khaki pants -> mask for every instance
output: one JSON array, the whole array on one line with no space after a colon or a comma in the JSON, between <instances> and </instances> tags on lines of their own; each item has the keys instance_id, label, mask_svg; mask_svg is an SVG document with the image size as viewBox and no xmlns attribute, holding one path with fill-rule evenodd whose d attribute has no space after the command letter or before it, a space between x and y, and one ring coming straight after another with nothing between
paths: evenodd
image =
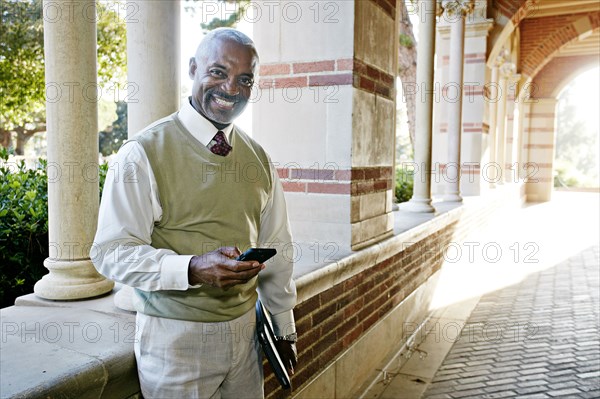
<instances>
[{"instance_id":1,"label":"khaki pants","mask_svg":"<svg viewBox=\"0 0 600 399\"><path fill-rule=\"evenodd\" d=\"M195 399L206 398L215 399L222 398L259 399L264 398L262 358L260 346L256 338L255 323L255 310L253 308L242 316L229 322L208 323L185 321L150 316L138 313L136 340L134 346L142 394L146 399L161 398Z\"/></svg>"}]
</instances>

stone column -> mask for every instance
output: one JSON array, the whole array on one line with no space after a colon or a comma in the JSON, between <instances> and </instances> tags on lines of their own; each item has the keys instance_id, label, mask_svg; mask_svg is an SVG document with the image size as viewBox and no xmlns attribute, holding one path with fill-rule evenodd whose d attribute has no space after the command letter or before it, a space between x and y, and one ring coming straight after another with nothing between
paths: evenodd
<instances>
[{"instance_id":1,"label":"stone column","mask_svg":"<svg viewBox=\"0 0 600 399\"><path fill-rule=\"evenodd\" d=\"M455 0L450 0L443 3L445 14L451 26L450 33L449 84L457 88L458 92L454 101L450 101L448 108L448 156L444 176L446 184L445 190L444 201L453 202L462 202L462 198L460 194L461 156L460 158L461 144L462 122L463 88L464 84L463 76L465 31L465 17L472 10L473 4L471 1L464 2Z\"/></svg>"},{"instance_id":2,"label":"stone column","mask_svg":"<svg viewBox=\"0 0 600 399\"><path fill-rule=\"evenodd\" d=\"M553 164L555 148L556 122L557 98L533 98L529 104L530 113L527 124L524 130L528 138L525 148L527 152L527 161L523 166L525 174L526 192L528 201L547 201L551 200L553 185Z\"/></svg>"},{"instance_id":3,"label":"stone column","mask_svg":"<svg viewBox=\"0 0 600 399\"><path fill-rule=\"evenodd\" d=\"M127 0L127 52L128 74L128 137L132 136L151 123L178 110L180 101L180 4L180 0L162 1L151 1Z\"/></svg>"},{"instance_id":4,"label":"stone column","mask_svg":"<svg viewBox=\"0 0 600 399\"><path fill-rule=\"evenodd\" d=\"M419 14L420 22L419 29L416 84L421 95L416 104L416 118L415 145L414 158L417 168L414 176L413 195L409 202L400 204L400 209L405 211L425 213L436 212L431 203L431 183L432 149L433 105L434 83L435 34L436 30L436 2L433 0L419 1Z\"/></svg>"},{"instance_id":5,"label":"stone column","mask_svg":"<svg viewBox=\"0 0 600 399\"><path fill-rule=\"evenodd\" d=\"M498 86L499 80L499 67L495 64L491 70L491 79L490 83L491 89L495 91L495 93L488 93L490 99L489 104L489 154L488 161L490 165L496 164L496 141L497 107L498 103L502 98L499 92ZM492 189L495 185L493 180L488 179L489 185Z\"/></svg>"},{"instance_id":6,"label":"stone column","mask_svg":"<svg viewBox=\"0 0 600 399\"><path fill-rule=\"evenodd\" d=\"M489 112L489 160L488 158L489 165L485 168L486 172L493 171L499 174L499 169L493 166L498 166L498 142L499 106L501 102L505 101L506 94L501 85L500 78L500 68L510 56L509 50L503 49L496 57L493 61L491 73L491 79L490 86L491 92L488 94L490 103ZM494 188L500 177L495 175L491 176L487 172L484 177L489 184L489 188Z\"/></svg>"},{"instance_id":7,"label":"stone column","mask_svg":"<svg viewBox=\"0 0 600 399\"><path fill-rule=\"evenodd\" d=\"M497 148L496 155L497 170L500 174L500 176L496 176L492 179L499 184L503 184L507 173L506 166L506 140L507 104L509 96L508 89L508 80L514 73L516 68L515 65L509 62L506 62L500 66L499 71L500 78L499 85L499 90L501 95L497 110L497 121L496 144Z\"/></svg>"},{"instance_id":8,"label":"stone column","mask_svg":"<svg viewBox=\"0 0 600 399\"><path fill-rule=\"evenodd\" d=\"M276 2L259 0L252 3L255 11L273 17L273 21L262 21L254 25L254 38L260 58L259 80L254 97L252 135L266 149L279 173L285 192L291 228L300 262L329 262L331 250L339 254L371 245L392 235L394 223L392 205L394 183L395 87L398 47L397 33L398 25L395 2L333 0L329 2L287 1Z\"/></svg>"},{"instance_id":9,"label":"stone column","mask_svg":"<svg viewBox=\"0 0 600 399\"><path fill-rule=\"evenodd\" d=\"M526 176L525 164L527 161L527 153L526 146L528 143L528 137L525 133L525 129L530 125L530 103L526 101L526 97L521 92L518 99L519 118L518 127L518 136L517 159L519 167L518 172L518 176L519 180L524 180Z\"/></svg>"},{"instance_id":10,"label":"stone column","mask_svg":"<svg viewBox=\"0 0 600 399\"><path fill-rule=\"evenodd\" d=\"M517 112L517 86L521 76L520 74L512 74L508 79L507 117L506 134L506 149L505 154L504 177L504 182L518 182L519 166L517 155L517 147L519 135L519 119L515 119L515 115Z\"/></svg>"},{"instance_id":11,"label":"stone column","mask_svg":"<svg viewBox=\"0 0 600 399\"><path fill-rule=\"evenodd\" d=\"M132 12L127 19L128 107L128 137L131 137L149 124L178 110L180 105L180 1L151 1L127 0L127 10ZM125 310L134 311L133 301L133 288L124 285L114 297L115 306Z\"/></svg>"},{"instance_id":12,"label":"stone column","mask_svg":"<svg viewBox=\"0 0 600 399\"><path fill-rule=\"evenodd\" d=\"M489 165L489 121L484 119L485 109L491 104L496 89L489 82L489 75L486 64L487 54L487 36L493 25L493 20L487 18L487 2L471 2L474 6L465 17L465 35L463 57L462 111L461 116L462 129L460 145L460 155L461 173L459 190L462 195L479 195L487 184L484 175ZM451 106L456 97L454 88L456 84L450 77L451 54L450 47L452 24L451 18L443 17L437 25L439 35L436 44L437 71L436 78L442 86L442 96L447 96L449 100L436 102L433 141L433 165L442 165L452 161L448 161L448 120ZM432 193L437 194L444 194L446 190L446 181L436 178L432 183Z\"/></svg>"},{"instance_id":13,"label":"stone column","mask_svg":"<svg viewBox=\"0 0 600 399\"><path fill-rule=\"evenodd\" d=\"M114 283L98 274L89 258L97 221L99 204L97 103L100 95L97 88L95 0L54 0L43 4L47 13L55 13L56 18L44 18L45 75L47 91L47 139L49 238L50 254L43 264L50 272L34 285L34 293L39 297L56 300L69 300L93 297L112 291Z\"/></svg>"}]
</instances>

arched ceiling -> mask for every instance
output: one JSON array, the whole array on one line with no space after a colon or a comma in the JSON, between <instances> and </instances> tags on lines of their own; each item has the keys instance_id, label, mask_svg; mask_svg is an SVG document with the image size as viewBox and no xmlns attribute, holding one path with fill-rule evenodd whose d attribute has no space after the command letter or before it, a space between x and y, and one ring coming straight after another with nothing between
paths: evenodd
<instances>
[{"instance_id":1,"label":"arched ceiling","mask_svg":"<svg viewBox=\"0 0 600 399\"><path fill-rule=\"evenodd\" d=\"M550 16L588 12L594 12L600 10L600 2L597 0L539 0L536 4L529 7L530 12L527 18L541 18Z\"/></svg>"},{"instance_id":2,"label":"arched ceiling","mask_svg":"<svg viewBox=\"0 0 600 399\"><path fill-rule=\"evenodd\" d=\"M594 13L600 11L600 0L540 0L535 6L531 7L531 11L525 19L542 18L560 15L569 15L583 13ZM560 48L554 56L576 56L598 54L600 50L600 31L588 31L579 36L577 40L571 42Z\"/></svg>"},{"instance_id":3,"label":"arched ceiling","mask_svg":"<svg viewBox=\"0 0 600 399\"><path fill-rule=\"evenodd\" d=\"M530 6L519 22L520 36L520 43L519 68L521 73L532 78L549 62L556 57L567 57L591 55L600 53L600 37L598 31L600 23L600 0L577 0L577 2L560 0L539 0L534 6Z\"/></svg>"}]
</instances>

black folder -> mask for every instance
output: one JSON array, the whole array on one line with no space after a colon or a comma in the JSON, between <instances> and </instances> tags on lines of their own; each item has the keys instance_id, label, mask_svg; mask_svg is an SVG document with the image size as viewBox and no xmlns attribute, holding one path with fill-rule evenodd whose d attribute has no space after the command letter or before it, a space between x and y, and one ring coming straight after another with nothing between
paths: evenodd
<instances>
[{"instance_id":1,"label":"black folder","mask_svg":"<svg viewBox=\"0 0 600 399\"><path fill-rule=\"evenodd\" d=\"M290 379L286 369L280 357L275 344L276 339L272 328L270 320L260 300L257 300L256 305L256 327L258 339L261 345L267 359L275 375L281 386L285 389L289 389L291 386Z\"/></svg>"}]
</instances>

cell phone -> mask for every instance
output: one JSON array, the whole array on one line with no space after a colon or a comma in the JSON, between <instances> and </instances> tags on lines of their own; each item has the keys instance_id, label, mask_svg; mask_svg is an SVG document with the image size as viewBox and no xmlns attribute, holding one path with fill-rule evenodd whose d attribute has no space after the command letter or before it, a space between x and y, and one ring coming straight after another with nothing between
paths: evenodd
<instances>
[{"instance_id":1,"label":"cell phone","mask_svg":"<svg viewBox=\"0 0 600 399\"><path fill-rule=\"evenodd\" d=\"M263 263L274 256L278 252L272 248L251 248L239 256L236 260L241 261L258 261L259 263Z\"/></svg>"}]
</instances>

